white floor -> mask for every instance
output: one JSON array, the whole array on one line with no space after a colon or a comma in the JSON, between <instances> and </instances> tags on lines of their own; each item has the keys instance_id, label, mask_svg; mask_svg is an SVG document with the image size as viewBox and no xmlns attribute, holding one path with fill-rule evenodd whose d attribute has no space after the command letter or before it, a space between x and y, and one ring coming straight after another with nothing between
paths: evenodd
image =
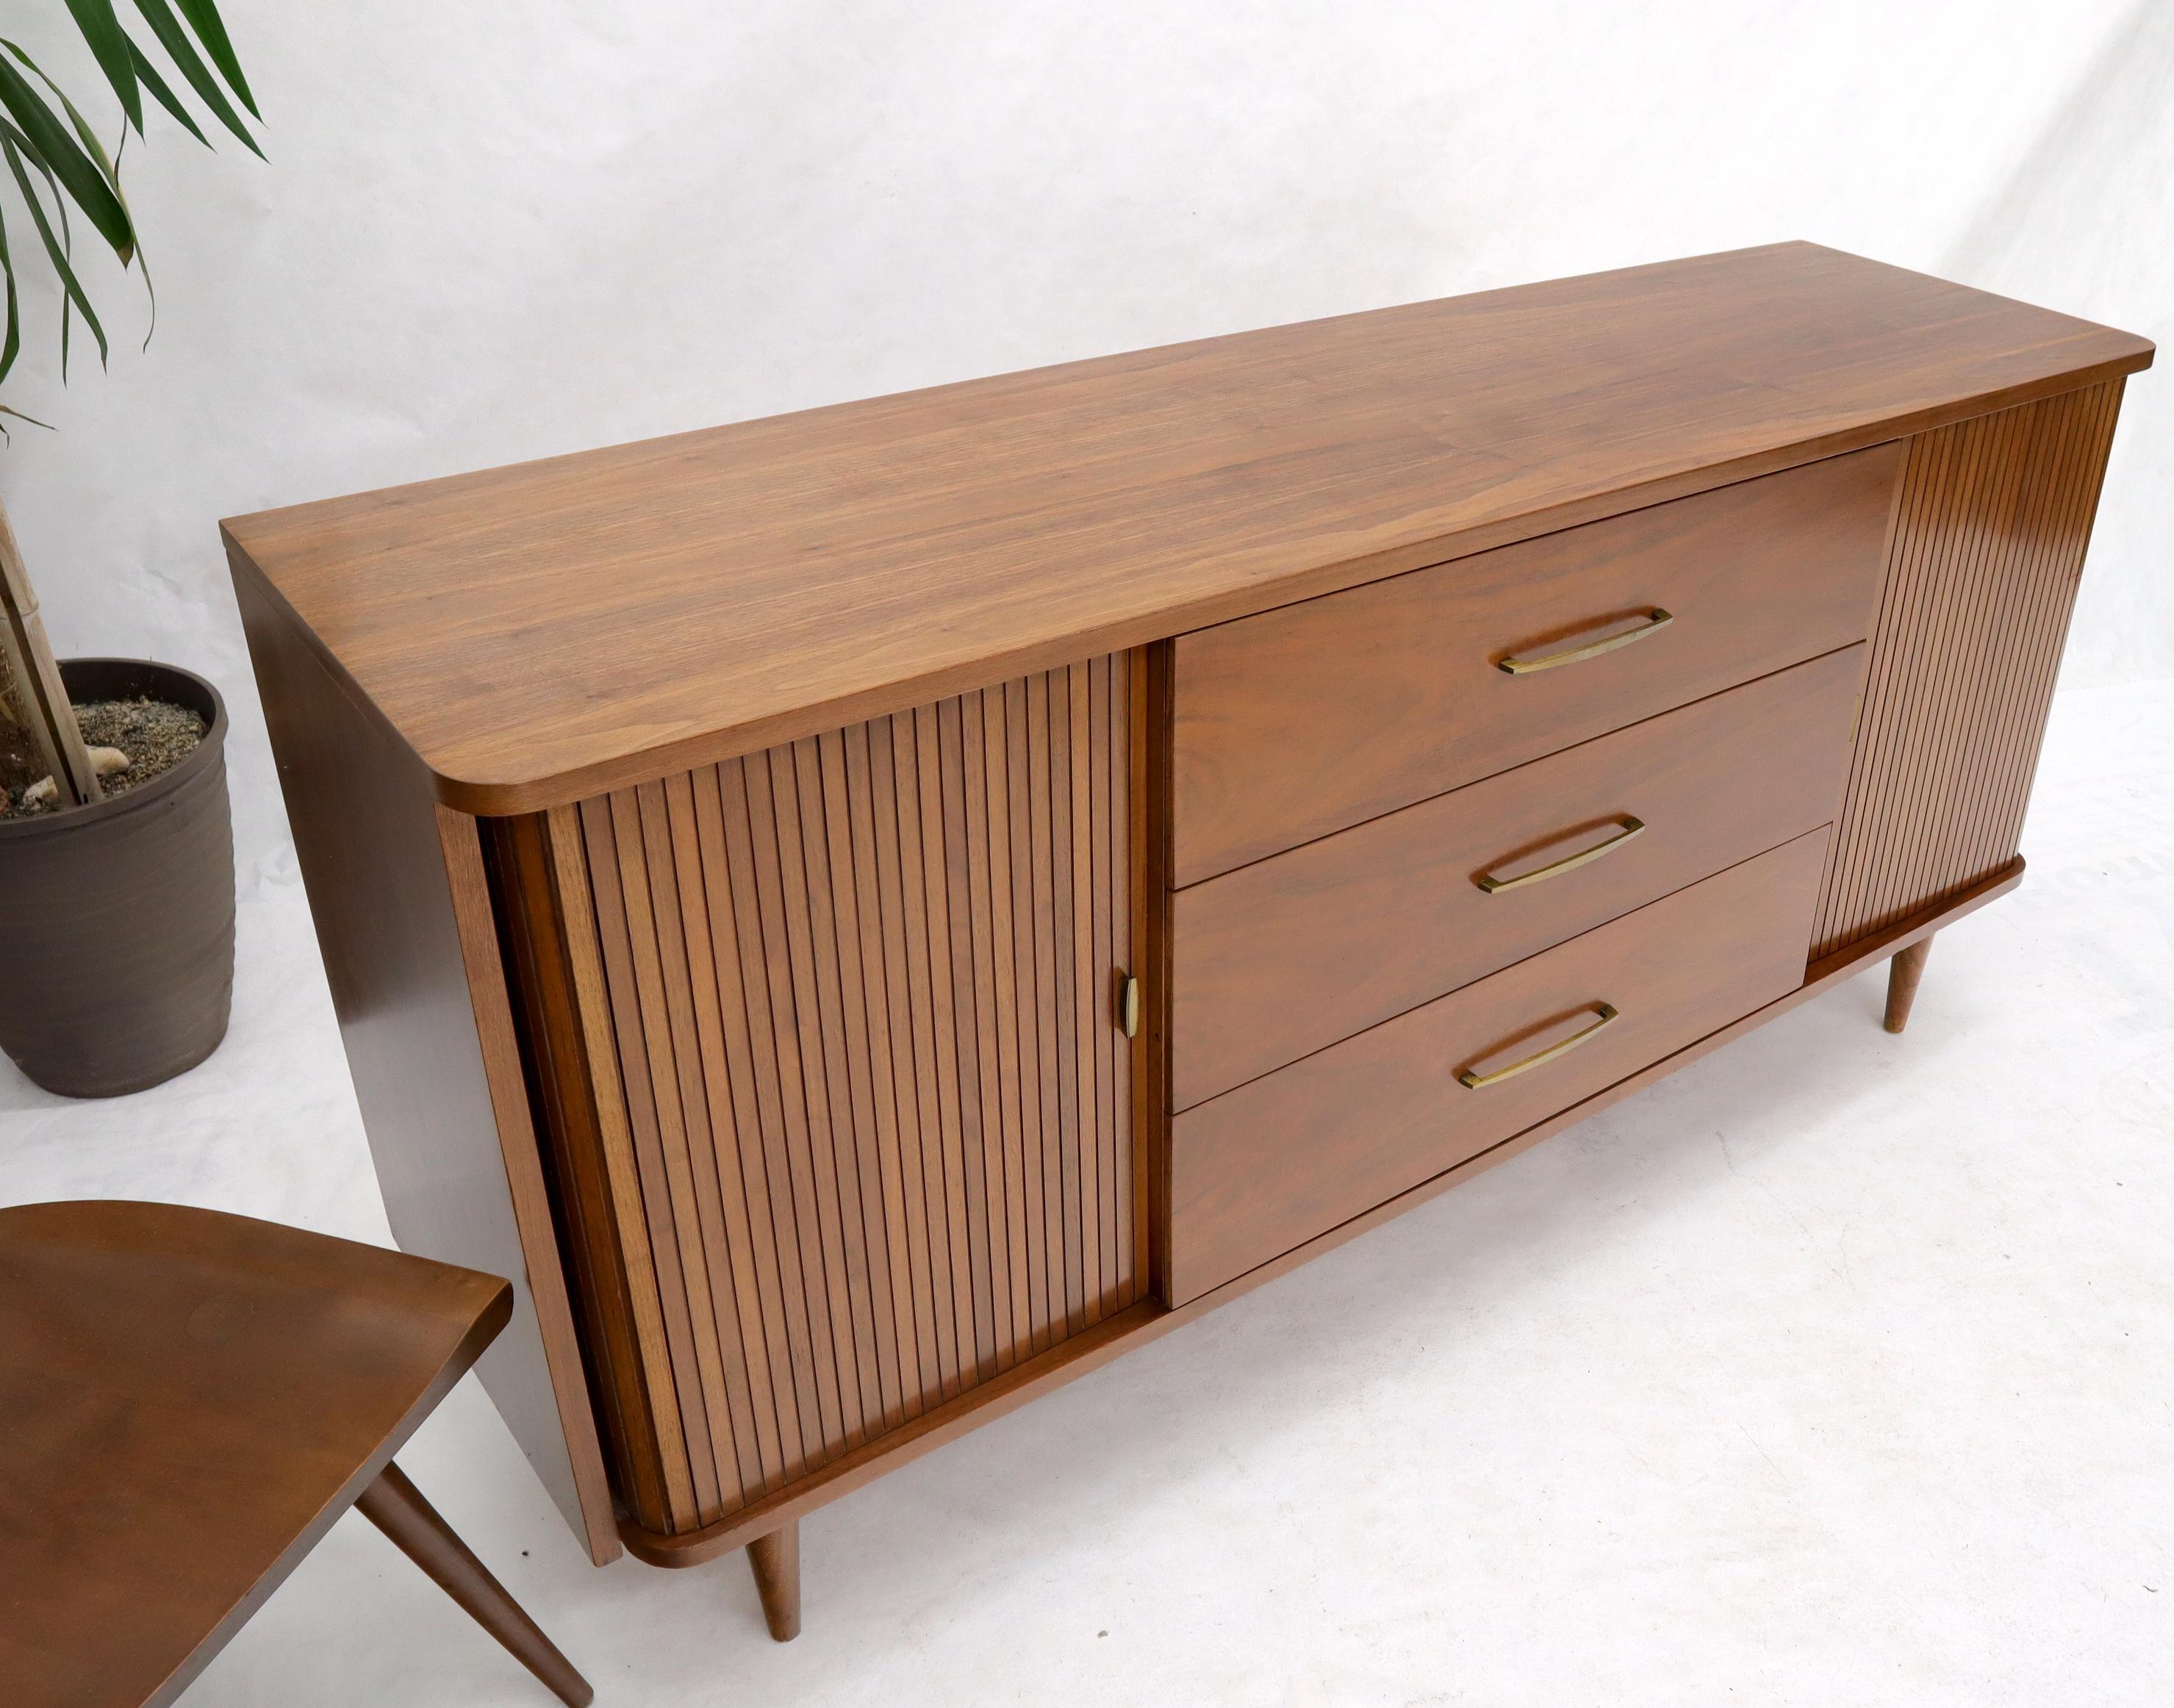
<instances>
[{"instance_id":1,"label":"white floor","mask_svg":"<svg viewBox=\"0 0 2174 1708\"><path fill-rule=\"evenodd\" d=\"M2174 683L2063 695L2027 835L2025 887L1940 938L1906 1038L1879 1030L1879 980L1865 977L1414 1214L836 1505L805 1523L807 1632L789 1647L768 1642L740 1559L687 1573L587 1566L473 1384L465 1384L402 1457L417 1480L596 1683L604 1705L1108 1704L1842 1705L2162 1704L2174 1699ZM94 1105L46 1098L0 1063L0 1201L97 1194L186 1199L382 1240L384 1229L290 856L245 870L241 987L232 1039L204 1068L142 1098ZM187 1694L187 1705L541 1705L542 1692L360 1520L349 1516Z\"/></svg>"}]
</instances>

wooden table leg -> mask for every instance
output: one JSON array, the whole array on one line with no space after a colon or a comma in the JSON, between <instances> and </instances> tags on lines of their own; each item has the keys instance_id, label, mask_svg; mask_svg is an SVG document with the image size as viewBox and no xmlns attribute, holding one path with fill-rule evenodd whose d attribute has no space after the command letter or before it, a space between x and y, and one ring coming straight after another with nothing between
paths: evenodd
<instances>
[{"instance_id":1,"label":"wooden table leg","mask_svg":"<svg viewBox=\"0 0 2174 1708\"><path fill-rule=\"evenodd\" d=\"M801 1629L800 1557L798 1521L794 1520L747 1545L746 1552L761 1601L768 1629L775 1641L786 1642L798 1635Z\"/></svg>"},{"instance_id":2,"label":"wooden table leg","mask_svg":"<svg viewBox=\"0 0 2174 1708\"><path fill-rule=\"evenodd\" d=\"M571 1708L587 1708L594 1694L589 1684L432 1507L396 1464L389 1462L355 1504L359 1510L506 1649Z\"/></svg>"},{"instance_id":3,"label":"wooden table leg","mask_svg":"<svg viewBox=\"0 0 2174 1708\"><path fill-rule=\"evenodd\" d=\"M1886 1031L1898 1035L1905 1030L1933 938L1929 935L1895 954L1890 960L1890 978L1884 1023Z\"/></svg>"}]
</instances>

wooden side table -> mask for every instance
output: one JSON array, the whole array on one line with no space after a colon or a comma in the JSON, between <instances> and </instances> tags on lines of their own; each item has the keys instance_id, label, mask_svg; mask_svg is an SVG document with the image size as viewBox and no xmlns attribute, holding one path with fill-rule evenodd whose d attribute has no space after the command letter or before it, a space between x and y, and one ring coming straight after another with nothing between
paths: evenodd
<instances>
[{"instance_id":1,"label":"wooden side table","mask_svg":"<svg viewBox=\"0 0 2174 1708\"><path fill-rule=\"evenodd\" d=\"M262 1221L199 1209L133 1202L74 1202L0 1209L0 1680L14 1708L125 1708L173 1702L350 1505L361 1511L565 1703L587 1705L592 1689L414 1489L392 1457L509 1320L511 1289L500 1278Z\"/></svg>"}]
</instances>

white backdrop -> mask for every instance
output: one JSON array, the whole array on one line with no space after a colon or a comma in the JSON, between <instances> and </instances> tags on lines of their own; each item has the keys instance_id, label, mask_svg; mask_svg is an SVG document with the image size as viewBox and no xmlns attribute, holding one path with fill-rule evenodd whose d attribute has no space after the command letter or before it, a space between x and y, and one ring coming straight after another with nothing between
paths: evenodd
<instances>
[{"instance_id":1,"label":"white backdrop","mask_svg":"<svg viewBox=\"0 0 2174 1708\"><path fill-rule=\"evenodd\" d=\"M116 355L58 386L51 289L29 287L30 347L12 400L61 430L18 430L0 479L62 651L149 653L204 669L235 701L237 798L244 873L284 835L214 523L223 514L1057 359L1689 253L1801 235L2163 338L2174 312L2174 6L2161 0L1687 0L1637 5L1291 0L1237 6L1155 0L945 0L819 5L806 0L376 0L366 8L225 0L232 31L267 114L264 165L230 144L211 155L167 122L123 165L160 285L164 321L147 353L133 285L103 269ZM2174 675L2174 585L2166 541L2174 464L2174 379L2150 372L2132 385L2066 680ZM50 19L22 19L25 45L96 88L87 58Z\"/></svg>"}]
</instances>

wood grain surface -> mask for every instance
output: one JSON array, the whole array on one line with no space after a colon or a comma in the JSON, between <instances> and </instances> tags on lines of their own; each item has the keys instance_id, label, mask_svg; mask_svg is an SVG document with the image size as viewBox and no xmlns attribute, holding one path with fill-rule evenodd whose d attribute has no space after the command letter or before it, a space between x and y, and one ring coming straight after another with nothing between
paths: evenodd
<instances>
[{"instance_id":1,"label":"wood grain surface","mask_svg":"<svg viewBox=\"0 0 2174 1708\"><path fill-rule=\"evenodd\" d=\"M1180 891L1173 900L1174 1104L1180 1111L1833 820L1849 754L1849 734L1866 651L1859 644ZM1512 876L1616 836L1630 819L1644 828L1589 863L1530 885L1485 893L1474 880L1490 873Z\"/></svg>"},{"instance_id":2,"label":"wood grain surface","mask_svg":"<svg viewBox=\"0 0 2174 1708\"><path fill-rule=\"evenodd\" d=\"M1815 953L1829 954L2002 868L2015 856L2123 392L2118 380L1920 435L1911 441L1901 510L1884 583L1855 756L1818 917Z\"/></svg>"},{"instance_id":3,"label":"wood grain surface","mask_svg":"<svg viewBox=\"0 0 2174 1708\"><path fill-rule=\"evenodd\" d=\"M1871 444L2147 365L2144 339L1807 244L1783 244L1221 338L763 420L232 519L224 528L237 573L260 577L423 759L446 803L483 814L534 810L1611 513Z\"/></svg>"},{"instance_id":4,"label":"wood grain surface","mask_svg":"<svg viewBox=\"0 0 2174 1708\"><path fill-rule=\"evenodd\" d=\"M1182 637L1176 642L1175 838L1177 883L1183 886L1857 640L1868 633L1901 451L1885 446L1642 511ZM1497 668L1503 657L1548 653L1637 628L1658 608L1674 620L1611 652L1523 676Z\"/></svg>"},{"instance_id":5,"label":"wood grain surface","mask_svg":"<svg viewBox=\"0 0 2174 1708\"><path fill-rule=\"evenodd\" d=\"M893 1436L833 1462L805 1481L712 1527L672 1536L625 1530L629 1551L660 1567L686 1567L701 1565L878 1478L900 1464L961 1438L981 1426L1178 1328L1522 1154L1533 1146L1875 966L1888 955L2012 891L2020 881L2025 863L2020 857L2001 872L1861 943L1810 965L1803 982L1775 1000L1498 1143L1180 1306L1171 1309L1149 1298L981 1388L925 1413Z\"/></svg>"},{"instance_id":6,"label":"wood grain surface","mask_svg":"<svg viewBox=\"0 0 2174 1708\"><path fill-rule=\"evenodd\" d=\"M510 1016L473 824L435 803L423 770L376 716L355 702L280 608L246 581L236 590L295 845L389 1226L404 1251L512 1280L513 1319L478 1365L478 1375L541 1479L598 1565L619 1554L612 1502L535 1136L507 1024Z\"/></svg>"},{"instance_id":7,"label":"wood grain surface","mask_svg":"<svg viewBox=\"0 0 2174 1708\"><path fill-rule=\"evenodd\" d=\"M1134 943L1134 659L1117 654L499 825L495 860L529 997L524 1018L587 1307L585 1326L631 1521L663 1534L714 1523L1123 1310L1144 1293L1131 1044L1117 1028L1115 994Z\"/></svg>"},{"instance_id":8,"label":"wood grain surface","mask_svg":"<svg viewBox=\"0 0 2174 1708\"><path fill-rule=\"evenodd\" d=\"M1821 829L1176 1116L1171 1136L1171 1305L1181 1305L1484 1150L1787 992L1804 979L1805 946L1827 839ZM1458 1082L1459 1071L1495 1072L1593 1024L1600 1003L1617 1012L1587 1043L1534 1070L1475 1090Z\"/></svg>"},{"instance_id":9,"label":"wood grain surface","mask_svg":"<svg viewBox=\"0 0 2174 1708\"><path fill-rule=\"evenodd\" d=\"M523 1278L514 1325L483 1373L565 1506L658 1563L684 1564L779 1531L811 1507L1512 1150L1801 997L1804 981L1903 948L2016 880L2014 846L2123 377L2151 361L2147 341L1807 245L1783 245L1155 349L269 512L226 524L228 544L380 1174L403 1242ZM1625 813L1647 827L1617 852L1527 890L1477 891L1603 835ZM1576 665L1512 677L1500 661L1616 632L1664 607L1665 629ZM1606 1003L1617 1015L1574 1051L1496 1085L1461 1085L1588 1025ZM1142 979L1139 1036L1117 1024L1125 975Z\"/></svg>"},{"instance_id":10,"label":"wood grain surface","mask_svg":"<svg viewBox=\"0 0 2174 1708\"><path fill-rule=\"evenodd\" d=\"M0 1698L14 1708L136 1708L172 1702L354 1501L507 1322L513 1301L504 1279L270 1223L194 1208L128 1202L73 1202L0 1208ZM365 1610L357 1609L356 1650L372 1640Z\"/></svg>"}]
</instances>

